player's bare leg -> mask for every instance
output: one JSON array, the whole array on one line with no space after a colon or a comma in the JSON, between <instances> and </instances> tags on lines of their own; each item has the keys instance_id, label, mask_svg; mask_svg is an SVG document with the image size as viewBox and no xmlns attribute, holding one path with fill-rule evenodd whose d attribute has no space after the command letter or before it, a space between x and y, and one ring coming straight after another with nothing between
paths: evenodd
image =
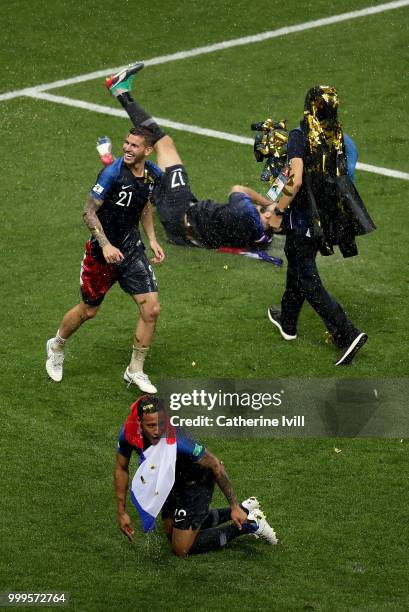
<instances>
[{"instance_id":1,"label":"player's bare leg","mask_svg":"<svg viewBox=\"0 0 409 612\"><path fill-rule=\"evenodd\" d=\"M143 65L139 63L132 65L126 70L119 73L106 80L106 86L112 95L117 98L121 105L123 106L134 125L149 128L152 132L156 141L154 148L157 155L157 163L162 170L171 166L183 164L172 138L165 134L149 113L131 96L132 83L135 73L142 69Z\"/></svg>"},{"instance_id":2,"label":"player's bare leg","mask_svg":"<svg viewBox=\"0 0 409 612\"><path fill-rule=\"evenodd\" d=\"M157 156L157 163L161 170L165 170L168 167L174 166L183 163L176 148L176 146L173 140L170 136L166 135L156 142L154 146L154 150Z\"/></svg>"},{"instance_id":3,"label":"player's bare leg","mask_svg":"<svg viewBox=\"0 0 409 612\"><path fill-rule=\"evenodd\" d=\"M183 557L187 556L199 533L199 529L193 530L194 529L183 530L174 528L172 534L172 549L177 556Z\"/></svg>"},{"instance_id":4,"label":"player's bare leg","mask_svg":"<svg viewBox=\"0 0 409 612\"><path fill-rule=\"evenodd\" d=\"M82 301L81 302L68 311L63 318L59 328L60 335L66 340L86 321L95 317L98 311L100 306L91 306Z\"/></svg>"},{"instance_id":5,"label":"player's bare leg","mask_svg":"<svg viewBox=\"0 0 409 612\"><path fill-rule=\"evenodd\" d=\"M51 338L47 341L46 348L47 357L46 366L47 373L54 382L58 382L62 381L63 371L64 351L66 342L71 335L77 331L84 322L95 317L100 306L91 306L82 301L68 311L64 316L55 337Z\"/></svg>"},{"instance_id":6,"label":"player's bare leg","mask_svg":"<svg viewBox=\"0 0 409 612\"><path fill-rule=\"evenodd\" d=\"M160 313L160 306L157 292L152 292L133 296L134 302L136 302L140 310L140 318L138 321L135 333L135 343L145 346L149 346L151 344L155 329L156 323Z\"/></svg>"},{"instance_id":7,"label":"player's bare leg","mask_svg":"<svg viewBox=\"0 0 409 612\"><path fill-rule=\"evenodd\" d=\"M143 392L150 393L157 393L156 389L144 372L144 363L152 341L156 325L160 312L160 306L157 292L148 293L132 296L140 310L140 317L137 323L134 339L132 354L130 363L125 372L124 379L130 384L135 383Z\"/></svg>"}]
</instances>

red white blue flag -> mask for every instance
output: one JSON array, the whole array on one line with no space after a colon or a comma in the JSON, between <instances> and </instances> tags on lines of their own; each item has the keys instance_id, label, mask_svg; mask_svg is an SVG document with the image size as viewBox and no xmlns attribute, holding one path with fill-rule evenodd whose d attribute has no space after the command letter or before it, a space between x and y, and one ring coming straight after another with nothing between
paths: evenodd
<instances>
[{"instance_id":1,"label":"red white blue flag","mask_svg":"<svg viewBox=\"0 0 409 612\"><path fill-rule=\"evenodd\" d=\"M164 437L156 444L149 447L145 450L141 456L141 463L132 481L130 494L132 501L139 513L144 531L147 532L155 529L156 525L155 519L158 515L172 488L175 480L175 470L177 445L174 437L168 438Z\"/></svg>"}]
</instances>

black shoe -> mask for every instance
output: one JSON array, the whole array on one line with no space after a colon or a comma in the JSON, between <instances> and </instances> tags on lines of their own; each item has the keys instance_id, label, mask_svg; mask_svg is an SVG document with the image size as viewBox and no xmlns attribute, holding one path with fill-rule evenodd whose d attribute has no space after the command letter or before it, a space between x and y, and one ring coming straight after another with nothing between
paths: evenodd
<instances>
[{"instance_id":1,"label":"black shoe","mask_svg":"<svg viewBox=\"0 0 409 612\"><path fill-rule=\"evenodd\" d=\"M295 340L297 336L296 333L291 334L285 331L282 326L281 319L281 311L273 306L268 307L268 317L271 322L278 328L283 338L288 341Z\"/></svg>"},{"instance_id":2,"label":"black shoe","mask_svg":"<svg viewBox=\"0 0 409 612\"><path fill-rule=\"evenodd\" d=\"M366 334L361 332L354 338L355 339L342 349L341 354L339 358L335 363L336 366L341 365L349 365L358 351L366 342L368 338Z\"/></svg>"}]
</instances>

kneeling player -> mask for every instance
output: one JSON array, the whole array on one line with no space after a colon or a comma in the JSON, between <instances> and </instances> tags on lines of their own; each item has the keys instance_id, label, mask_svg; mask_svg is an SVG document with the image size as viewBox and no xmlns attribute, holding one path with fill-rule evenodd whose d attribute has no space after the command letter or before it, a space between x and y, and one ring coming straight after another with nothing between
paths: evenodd
<instances>
[{"instance_id":1,"label":"kneeling player","mask_svg":"<svg viewBox=\"0 0 409 612\"><path fill-rule=\"evenodd\" d=\"M264 248L269 242L272 230L279 222L274 213L274 204L250 188L239 185L234 186L231 190L228 203L221 205L208 200L198 201L190 189L187 173L173 141L158 125L152 118L130 95L132 80L136 72L143 68L143 63L138 63L108 79L106 85L111 94L116 97L126 111L134 125L148 128L153 132L158 165L163 172L160 184L155 190L153 196L161 222L165 229L169 241L175 244L185 246L196 246L214 249L225 247L256 249Z\"/></svg>"},{"instance_id":2,"label":"kneeling player","mask_svg":"<svg viewBox=\"0 0 409 612\"><path fill-rule=\"evenodd\" d=\"M179 556L183 557L221 548L237 537L249 534L264 539L270 544L276 544L278 540L274 531L267 522L256 498L252 497L239 504L235 493L221 461L202 445L197 443L180 428L172 428L172 434L176 439L176 460L174 484L162 508L162 520L173 550ZM163 403L156 396L143 396L133 404L130 414L119 435L118 447L114 478L115 482L119 527L131 542L134 534L131 520L125 509L129 475L129 461L134 450L139 456L150 447L158 444L169 426ZM228 508L209 510L215 483L220 487L229 504Z\"/></svg>"}]
</instances>

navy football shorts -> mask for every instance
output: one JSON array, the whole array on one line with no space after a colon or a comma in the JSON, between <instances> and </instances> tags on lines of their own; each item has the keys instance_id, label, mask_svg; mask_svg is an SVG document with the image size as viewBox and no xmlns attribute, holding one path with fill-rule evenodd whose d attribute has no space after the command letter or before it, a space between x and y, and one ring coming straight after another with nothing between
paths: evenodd
<instances>
[{"instance_id":1,"label":"navy football shorts","mask_svg":"<svg viewBox=\"0 0 409 612\"><path fill-rule=\"evenodd\" d=\"M168 167L162 176L160 185L154 192L154 200L161 222L165 228L167 235L171 242L182 245L189 244L185 234L184 216L191 202L196 202L197 200L190 189L188 176L183 165L179 164L174 166Z\"/></svg>"},{"instance_id":2,"label":"navy football shorts","mask_svg":"<svg viewBox=\"0 0 409 612\"><path fill-rule=\"evenodd\" d=\"M173 518L173 527L181 530L198 529L209 514L209 507L212 499L214 487L214 480L203 483L195 483L190 485L186 485L183 489L173 489L167 499L162 509L162 519Z\"/></svg>"},{"instance_id":3,"label":"navy football shorts","mask_svg":"<svg viewBox=\"0 0 409 612\"><path fill-rule=\"evenodd\" d=\"M85 253L81 264L80 281L80 291L82 299L85 303L91 306L97 306L101 304L106 294L115 282L118 282L124 292L133 295L138 295L158 291L158 287L155 275L143 249L138 249L130 255L126 256L124 260L119 264L109 264L100 261L92 256L90 242L87 240Z\"/></svg>"}]
</instances>

